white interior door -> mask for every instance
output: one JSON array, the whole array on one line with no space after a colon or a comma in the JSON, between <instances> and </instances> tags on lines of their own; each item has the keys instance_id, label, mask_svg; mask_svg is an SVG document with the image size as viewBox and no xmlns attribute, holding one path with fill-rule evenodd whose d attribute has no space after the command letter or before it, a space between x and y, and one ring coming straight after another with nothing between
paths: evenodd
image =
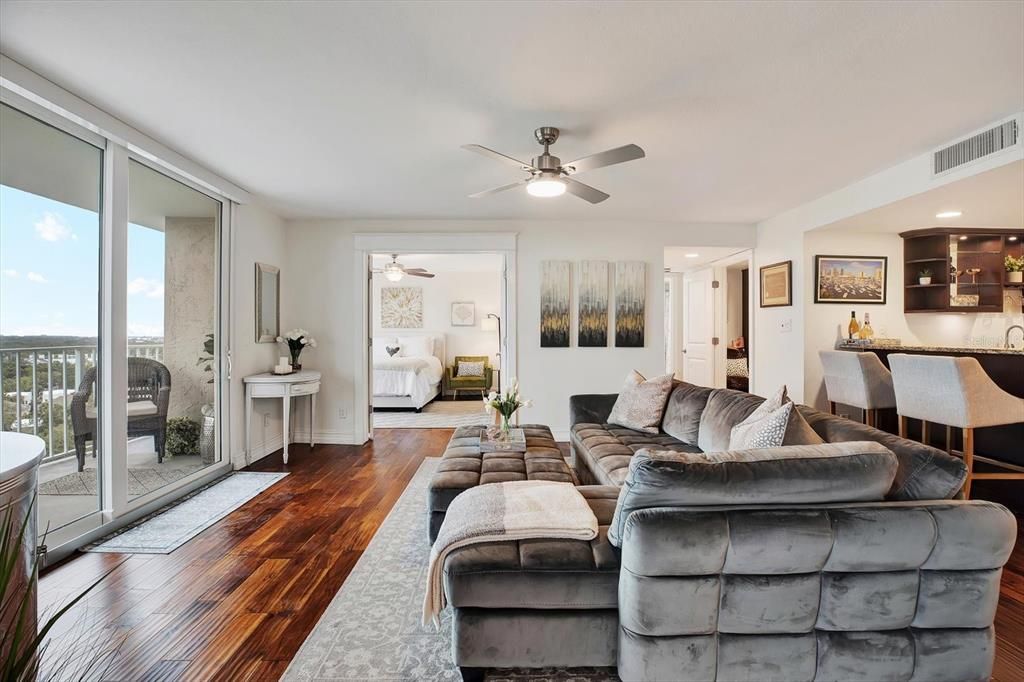
<instances>
[{"instance_id":1,"label":"white interior door","mask_svg":"<svg viewBox=\"0 0 1024 682\"><path fill-rule=\"evenodd\" d=\"M683 379L689 383L704 386L713 386L715 382L713 344L715 313L714 306L713 271L709 268L687 274L684 278L683 299Z\"/></svg>"}]
</instances>

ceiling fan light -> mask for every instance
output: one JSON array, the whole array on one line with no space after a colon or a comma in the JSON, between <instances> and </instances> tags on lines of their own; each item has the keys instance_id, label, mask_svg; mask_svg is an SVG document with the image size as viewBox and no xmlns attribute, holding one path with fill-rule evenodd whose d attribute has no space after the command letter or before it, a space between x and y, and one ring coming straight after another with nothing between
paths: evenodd
<instances>
[{"instance_id":1,"label":"ceiling fan light","mask_svg":"<svg viewBox=\"0 0 1024 682\"><path fill-rule=\"evenodd\" d=\"M565 193L566 189L565 183L559 179L542 176L530 181L527 185L527 191L531 196L538 197L554 197L559 196Z\"/></svg>"},{"instance_id":2,"label":"ceiling fan light","mask_svg":"<svg viewBox=\"0 0 1024 682\"><path fill-rule=\"evenodd\" d=\"M384 276L391 282L396 282L401 281L404 275L404 271L398 264L393 262L384 265L383 272Z\"/></svg>"}]
</instances>

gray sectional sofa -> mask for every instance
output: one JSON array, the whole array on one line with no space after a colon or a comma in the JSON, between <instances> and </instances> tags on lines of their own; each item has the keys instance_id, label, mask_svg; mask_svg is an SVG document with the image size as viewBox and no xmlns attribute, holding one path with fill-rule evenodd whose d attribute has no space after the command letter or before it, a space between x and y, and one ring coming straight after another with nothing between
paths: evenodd
<instances>
[{"instance_id":1,"label":"gray sectional sofa","mask_svg":"<svg viewBox=\"0 0 1024 682\"><path fill-rule=\"evenodd\" d=\"M600 522L600 535L591 542L540 540L500 542L457 549L444 564L445 587L453 610L453 656L467 679L489 667L612 666L624 680L769 680L956 681L989 679L994 653L993 623L1001 573L1016 538L1016 520L1005 508L990 502L955 499L967 473L961 461L944 452L800 406L805 423L826 443L729 453L728 432L763 400L745 393L680 384L671 394L659 434L646 434L606 424L615 395L582 395L571 398L572 450L583 493Z\"/></svg>"}]
</instances>

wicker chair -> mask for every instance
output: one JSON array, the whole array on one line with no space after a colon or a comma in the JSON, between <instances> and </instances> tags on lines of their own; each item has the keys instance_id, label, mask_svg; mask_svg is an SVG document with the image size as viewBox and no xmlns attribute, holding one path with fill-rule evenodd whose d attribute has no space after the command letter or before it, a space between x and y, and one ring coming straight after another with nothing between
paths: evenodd
<instances>
[{"instance_id":1,"label":"wicker chair","mask_svg":"<svg viewBox=\"0 0 1024 682\"><path fill-rule=\"evenodd\" d=\"M128 418L127 437L153 435L158 462L162 463L165 447L167 418L171 386L170 371L161 363L151 359L138 357L128 357ZM84 468L87 440L95 443L96 425L96 408L90 405L96 382L96 367L87 369L72 400L71 413L79 472Z\"/></svg>"}]
</instances>

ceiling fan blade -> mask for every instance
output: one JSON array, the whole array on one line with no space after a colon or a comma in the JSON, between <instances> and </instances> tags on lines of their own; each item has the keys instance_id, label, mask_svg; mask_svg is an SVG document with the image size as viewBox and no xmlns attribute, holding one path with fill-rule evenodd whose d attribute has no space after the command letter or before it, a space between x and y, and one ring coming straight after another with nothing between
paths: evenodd
<instances>
[{"instance_id":1,"label":"ceiling fan blade","mask_svg":"<svg viewBox=\"0 0 1024 682\"><path fill-rule=\"evenodd\" d=\"M638 159L646 157L644 150L635 144L630 144L581 158L567 164L563 164L562 168L566 173L573 174Z\"/></svg>"},{"instance_id":2,"label":"ceiling fan blade","mask_svg":"<svg viewBox=\"0 0 1024 682\"><path fill-rule=\"evenodd\" d=\"M609 198L609 195L593 187L580 182L568 177L563 176L562 179L566 186L568 192L593 204L599 203Z\"/></svg>"},{"instance_id":3,"label":"ceiling fan blade","mask_svg":"<svg viewBox=\"0 0 1024 682\"><path fill-rule=\"evenodd\" d=\"M468 195L471 198L478 198L494 194L521 186L527 183L533 177L531 177L501 186Z\"/></svg>"},{"instance_id":4,"label":"ceiling fan blade","mask_svg":"<svg viewBox=\"0 0 1024 682\"><path fill-rule=\"evenodd\" d=\"M521 170L528 172L537 170L534 166L477 144L469 144L461 146L464 149L504 163L515 166Z\"/></svg>"},{"instance_id":5,"label":"ceiling fan blade","mask_svg":"<svg viewBox=\"0 0 1024 682\"><path fill-rule=\"evenodd\" d=\"M405 274L410 276L428 278L434 278L435 274L425 271L421 271L421 272L406 270Z\"/></svg>"},{"instance_id":6,"label":"ceiling fan blade","mask_svg":"<svg viewBox=\"0 0 1024 682\"><path fill-rule=\"evenodd\" d=\"M404 268L404 272L408 274L417 273L417 272L422 273L429 272L424 268L414 267L412 268Z\"/></svg>"}]
</instances>

